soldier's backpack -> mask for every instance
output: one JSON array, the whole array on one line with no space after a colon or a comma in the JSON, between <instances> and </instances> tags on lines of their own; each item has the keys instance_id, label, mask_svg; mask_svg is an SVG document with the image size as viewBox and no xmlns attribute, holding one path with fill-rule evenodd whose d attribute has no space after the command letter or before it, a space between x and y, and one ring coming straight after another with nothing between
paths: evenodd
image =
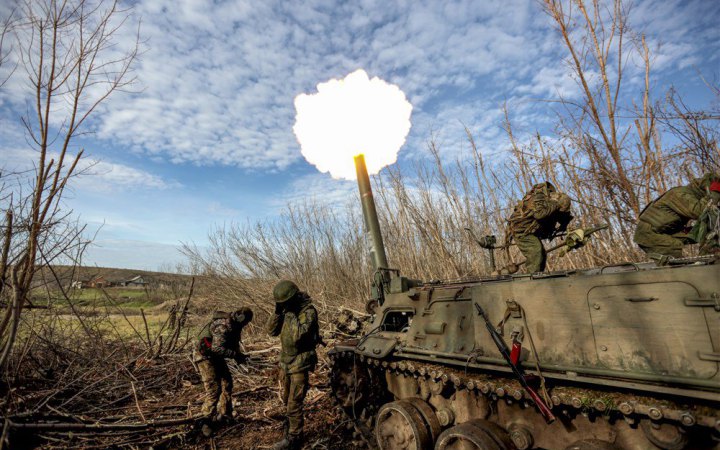
<instances>
[{"instance_id":1,"label":"soldier's backpack","mask_svg":"<svg viewBox=\"0 0 720 450\"><path fill-rule=\"evenodd\" d=\"M212 349L212 341L213 339L211 329L213 322L218 319L229 319L230 315L228 313L221 311L216 311L213 315L212 319L202 328L197 337L196 350L201 356L209 356L210 352L208 351Z\"/></svg>"},{"instance_id":2,"label":"soldier's backpack","mask_svg":"<svg viewBox=\"0 0 720 450\"><path fill-rule=\"evenodd\" d=\"M550 193L555 192L554 186L548 182L535 184L516 205L511 216L507 219L507 223L506 242L508 242L507 237L514 235L524 235L533 233L538 228L538 224L534 217L534 211L535 207L534 202L535 196L539 191L543 191L545 195L549 197Z\"/></svg>"}]
</instances>

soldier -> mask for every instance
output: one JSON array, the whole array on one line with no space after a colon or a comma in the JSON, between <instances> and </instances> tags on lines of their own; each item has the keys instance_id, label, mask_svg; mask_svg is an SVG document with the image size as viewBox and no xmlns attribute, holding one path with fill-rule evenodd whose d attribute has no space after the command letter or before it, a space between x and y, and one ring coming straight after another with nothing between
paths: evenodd
<instances>
[{"instance_id":1,"label":"soldier","mask_svg":"<svg viewBox=\"0 0 720 450\"><path fill-rule=\"evenodd\" d=\"M544 182L534 185L531 189L515 207L508 221L508 227L506 233L506 242L509 242L508 237L512 238L526 259L525 266L528 273L544 271L546 263L546 251L540 239L551 239L566 230L569 223L573 218L570 212L570 199L566 194L558 192L550 182Z\"/></svg>"},{"instance_id":2,"label":"soldier","mask_svg":"<svg viewBox=\"0 0 720 450\"><path fill-rule=\"evenodd\" d=\"M268 331L271 336L280 336L281 350L279 365L283 374L283 400L285 404L287 417L286 428L283 438L272 447L273 450L296 450L302 448L303 438L303 402L309 386L309 372L313 371L317 362L316 346L320 341L318 316L311 299L306 293L300 291L294 281L282 280L274 287L273 294L276 303L275 312L268 324Z\"/></svg>"},{"instance_id":3,"label":"soldier","mask_svg":"<svg viewBox=\"0 0 720 450\"><path fill-rule=\"evenodd\" d=\"M707 209L713 206L717 207L718 200L720 200L720 175L713 173L707 173L701 178L694 179L686 186L680 186L672 188L647 205L640 215L634 236L634 240L640 247L644 251L652 257L660 258L664 256L676 258L682 257L682 250L684 245L695 243L693 237L688 235L688 222L700 218Z\"/></svg>"},{"instance_id":4,"label":"soldier","mask_svg":"<svg viewBox=\"0 0 720 450\"><path fill-rule=\"evenodd\" d=\"M213 314L212 318L201 330L197 337L196 358L195 357L206 392L206 397L202 407L202 413L214 420L230 419L232 413L232 402L231 395L233 381L225 359L233 359L239 363L244 363L247 358L240 350L241 333L244 326L252 320L253 314L252 310L248 308L242 308L232 313L217 311Z\"/></svg>"}]
</instances>

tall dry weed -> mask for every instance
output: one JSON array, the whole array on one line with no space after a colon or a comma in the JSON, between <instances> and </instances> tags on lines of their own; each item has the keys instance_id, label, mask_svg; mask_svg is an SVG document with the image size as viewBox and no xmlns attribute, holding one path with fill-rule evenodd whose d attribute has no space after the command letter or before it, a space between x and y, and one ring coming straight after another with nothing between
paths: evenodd
<instances>
[{"instance_id":1,"label":"tall dry weed","mask_svg":"<svg viewBox=\"0 0 720 450\"><path fill-rule=\"evenodd\" d=\"M477 236L496 235L501 243L505 236L505 222L515 204L533 184L548 180L573 199L574 227L608 223L610 228L597 234L589 245L562 258L555 254L549 255L548 270L572 269L641 260L644 256L632 241L636 220L643 207L659 194L708 170L718 170L718 144L720 113L692 111L673 90L664 104L657 104L652 91L652 55L644 35L629 28L629 5L621 0L543 0L541 9L555 26L569 72L577 84L577 97L548 100L557 107L553 134L516 129L507 107L503 126L508 138L507 149L496 153L483 152L476 145L472 130L466 129L468 152L449 162L433 136L427 144L427 158L410 166L389 167L380 177L374 177L375 196L390 265L409 277L424 280L466 278L490 273L487 254L465 231L470 227ZM214 280L212 284L218 301L250 304L267 313L272 306L270 295L273 283L282 277L294 279L317 300L321 310L331 312L341 307L360 309L368 297L371 271L362 230L359 199L355 198L344 208L331 208L312 199L288 206L277 221L235 224L211 232L208 252L189 246L185 249L191 263ZM497 251L498 266L523 260L513 246L508 252ZM720 89L708 83L716 104L720 106Z\"/></svg>"}]
</instances>

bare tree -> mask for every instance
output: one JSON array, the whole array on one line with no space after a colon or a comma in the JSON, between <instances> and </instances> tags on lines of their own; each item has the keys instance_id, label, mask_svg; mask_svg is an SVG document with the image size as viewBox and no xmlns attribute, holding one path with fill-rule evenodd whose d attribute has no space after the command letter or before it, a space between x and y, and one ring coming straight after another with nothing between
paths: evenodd
<instances>
[{"instance_id":1,"label":"bare tree","mask_svg":"<svg viewBox=\"0 0 720 450\"><path fill-rule=\"evenodd\" d=\"M697 111L689 107L673 87L668 93L665 107L662 112L659 119L679 141L681 149L687 151L700 163L702 170L720 172L720 88L706 83L715 98L715 107L708 111Z\"/></svg>"},{"instance_id":2,"label":"bare tree","mask_svg":"<svg viewBox=\"0 0 720 450\"><path fill-rule=\"evenodd\" d=\"M564 145L582 153L587 161L587 185L603 191L609 207L620 219L617 224L627 237L642 207L659 192L667 189L664 166L674 156L663 151L657 128L657 120L650 90L652 61L651 52L643 35L632 33L628 25L630 10L629 3L621 0L543 0L544 11L555 24L568 55L567 62L580 91L580 99L559 98L560 116L558 130ZM642 75L644 81L641 91L641 98L636 101L626 82L631 75Z\"/></svg>"},{"instance_id":3,"label":"bare tree","mask_svg":"<svg viewBox=\"0 0 720 450\"><path fill-rule=\"evenodd\" d=\"M13 27L14 11L11 11L6 18L4 18L0 24L0 68L6 66L8 62L10 50L7 45L6 39L9 35ZM14 67L5 75L0 77L0 88L2 88L14 71Z\"/></svg>"},{"instance_id":4,"label":"bare tree","mask_svg":"<svg viewBox=\"0 0 720 450\"><path fill-rule=\"evenodd\" d=\"M439 144L430 136L426 161L418 161L412 174L407 167L391 167L372 180L390 265L412 278L428 280L462 278L489 273L486 252L467 234L466 227L472 228L477 236L496 235L502 240L507 218L518 199L535 183L548 179L573 198L574 225L611 224L611 229L599 233L587 247L567 255L549 254L549 270L588 267L641 258L632 236L640 209L659 193L695 173L702 155L683 148L662 146L660 124L665 118L654 102L651 86L652 53L646 38L629 30L627 1L615 0L542 0L544 10L556 25L569 68L580 89L578 98L558 98L558 139L546 139L537 132L525 141L511 126L510 113L506 108L503 124L509 140L507 153L483 156L468 128L469 157L453 162L442 159ZM215 300L230 304L250 300L262 310L273 282L282 277L292 277L319 298L323 314L343 306L359 308L368 294L366 288L372 271L367 263L361 233L355 226L362 222L353 203L347 211L324 212L321 203L292 204L277 221L235 225L211 231L208 251L186 245L185 252L197 269L211 280ZM704 155L717 155L717 133L695 127L686 129L688 138L696 140ZM508 252L497 252L498 267L520 259L519 251L513 245ZM674 110L673 115L691 124L699 116Z\"/></svg>"},{"instance_id":5,"label":"bare tree","mask_svg":"<svg viewBox=\"0 0 720 450\"><path fill-rule=\"evenodd\" d=\"M79 172L83 149L73 153L73 142L87 126L88 119L113 92L126 88L135 81L130 69L139 52L137 34L129 48L122 52L117 49L120 31L126 24L130 11L121 8L117 1L59 0L26 0L20 7L12 32L15 37L20 73L28 78L27 109L20 119L28 143L36 153L33 171L3 200L6 222L3 230L2 261L0 273L8 304L0 323L0 367L4 369L13 348L21 313L26 305L35 274L40 267L50 264L61 255L73 255L84 244L78 240L82 230L68 221L70 213L64 209L61 200L73 176Z\"/></svg>"}]
</instances>

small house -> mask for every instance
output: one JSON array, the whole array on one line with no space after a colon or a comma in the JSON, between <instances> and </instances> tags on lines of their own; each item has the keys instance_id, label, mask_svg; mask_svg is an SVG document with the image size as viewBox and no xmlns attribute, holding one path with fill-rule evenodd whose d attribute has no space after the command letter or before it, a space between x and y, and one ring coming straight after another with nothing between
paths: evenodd
<instances>
[{"instance_id":1,"label":"small house","mask_svg":"<svg viewBox=\"0 0 720 450\"><path fill-rule=\"evenodd\" d=\"M101 288L110 287L114 284L110 282L103 276L98 276L93 278L87 283L87 287L94 288Z\"/></svg>"},{"instance_id":2,"label":"small house","mask_svg":"<svg viewBox=\"0 0 720 450\"><path fill-rule=\"evenodd\" d=\"M122 282L121 283L122 286L131 287L142 287L148 284L144 279L142 276L139 275Z\"/></svg>"}]
</instances>

